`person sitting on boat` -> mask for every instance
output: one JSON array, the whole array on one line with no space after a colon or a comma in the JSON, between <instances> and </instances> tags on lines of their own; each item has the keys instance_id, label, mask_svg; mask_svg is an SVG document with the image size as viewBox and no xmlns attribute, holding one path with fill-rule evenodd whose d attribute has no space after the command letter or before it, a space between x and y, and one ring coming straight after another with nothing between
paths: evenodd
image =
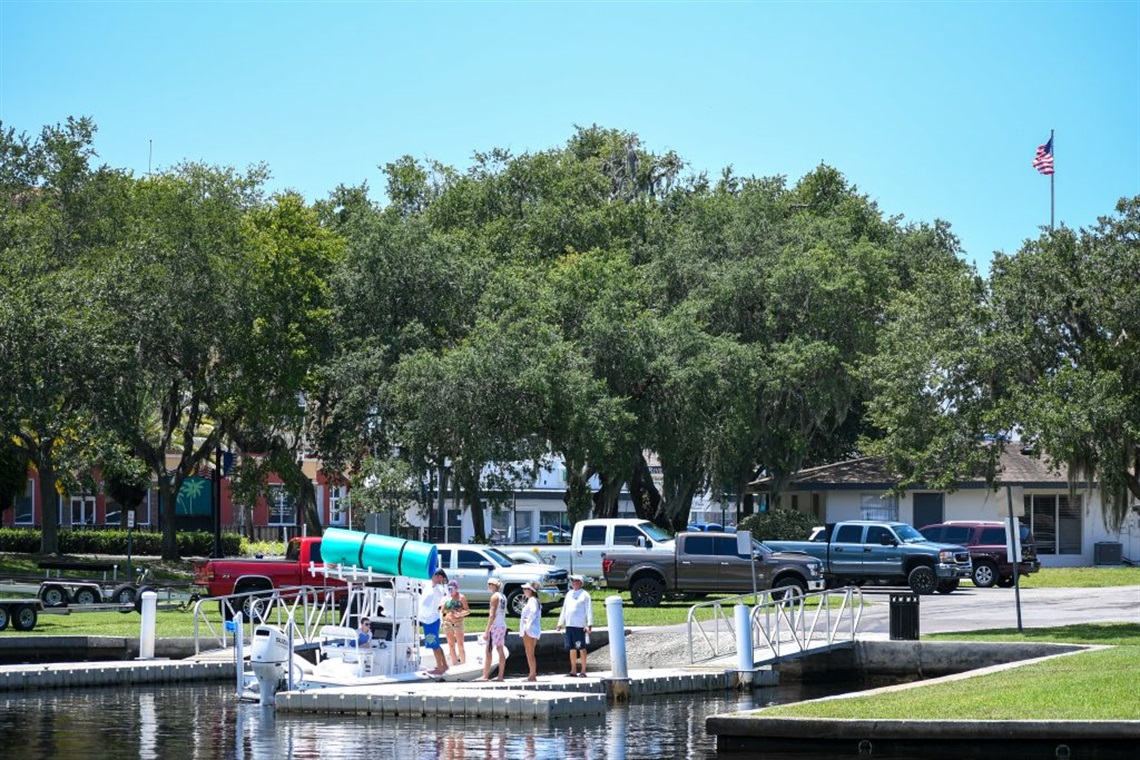
<instances>
[{"instance_id":1,"label":"person sitting on boat","mask_svg":"<svg viewBox=\"0 0 1140 760\"><path fill-rule=\"evenodd\" d=\"M471 614L467 599L459 590L459 583L452 579L448 584L449 596L442 606L442 613L443 617L442 628L446 638L450 655L450 664L454 666L464 664L465 660L464 639L465 639L464 618Z\"/></svg>"},{"instance_id":2,"label":"person sitting on boat","mask_svg":"<svg viewBox=\"0 0 1140 760\"><path fill-rule=\"evenodd\" d=\"M366 616L362 616L360 620L360 626L358 631L357 642L358 648L364 648L370 644L372 637L372 633L370 619Z\"/></svg>"},{"instance_id":3,"label":"person sitting on boat","mask_svg":"<svg viewBox=\"0 0 1140 760\"><path fill-rule=\"evenodd\" d=\"M447 575L441 568L433 574L430 587L424 590L421 596L418 617L423 630L423 646L432 651L436 662L436 668L427 671L429 675L438 676L442 675L449 669L441 645L439 636L441 617L441 608L446 597L445 585L447 581Z\"/></svg>"}]
</instances>

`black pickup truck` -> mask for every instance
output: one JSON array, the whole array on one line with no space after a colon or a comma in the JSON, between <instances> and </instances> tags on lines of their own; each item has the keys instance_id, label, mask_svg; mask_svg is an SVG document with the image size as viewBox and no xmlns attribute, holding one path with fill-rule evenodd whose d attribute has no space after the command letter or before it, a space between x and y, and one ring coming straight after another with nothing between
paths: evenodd
<instances>
[{"instance_id":1,"label":"black pickup truck","mask_svg":"<svg viewBox=\"0 0 1140 760\"><path fill-rule=\"evenodd\" d=\"M629 589L633 605L641 607L658 606L666 595L703 595L711 593L746 594L754 590L783 589L785 594L794 588L800 593L824 589L823 567L819 560L801 553L774 551L761 542L751 541L752 555L738 551L738 535L731 533L692 532L677 534L673 553L657 552L648 553L643 550L607 552L602 561L606 586L618 590Z\"/></svg>"}]
</instances>

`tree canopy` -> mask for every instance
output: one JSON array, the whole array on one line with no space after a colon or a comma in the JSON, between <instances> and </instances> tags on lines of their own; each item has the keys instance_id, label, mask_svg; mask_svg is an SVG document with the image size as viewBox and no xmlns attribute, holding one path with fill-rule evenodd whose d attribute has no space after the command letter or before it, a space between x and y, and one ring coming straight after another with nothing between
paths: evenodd
<instances>
[{"instance_id":1,"label":"tree canopy","mask_svg":"<svg viewBox=\"0 0 1140 760\"><path fill-rule=\"evenodd\" d=\"M618 493L627 487L641 516L682 528L698 493L744 497L750 480L767 475L779 491L796 470L860 454L882 454L908 485L944 485L979 470L1000 481L990 437L1018 433L1075 474L1101 480L1108 523L1117 525L1140 490L1139 416L1140 199L1125 200L1092 230L1043 232L1014 255L997 255L989 280L972 271L946 221L910 223L888 216L837 169L821 164L800 179L692 173L674 152L653 153L634 132L578 126L564 145L518 156L499 149L476 153L466 170L406 156L383 166L387 202L374 202L367 187L338 186L320 200L266 192L267 167L236 169L188 162L143 178L94 164L94 123L75 118L31 138L0 127L0 353L0 422L7 463L29 461L43 479L44 551L56 549L55 499L73 473L104 464L110 487L129 500L146 477L161 491L165 556L176 556L174 500L182 483L224 446L242 454L234 495L247 507L265 493L268 473L282 477L311 533L320 531L311 481L298 462L316 456L333 481L372 487L376 506L417 494L421 476L434 471L470 509L502 490L504 467L531 472L554 456L566 464L569 515L613 515ZM648 473L654 456L665 478L660 490ZM476 533L486 535L482 509L472 510Z\"/></svg>"}]
</instances>

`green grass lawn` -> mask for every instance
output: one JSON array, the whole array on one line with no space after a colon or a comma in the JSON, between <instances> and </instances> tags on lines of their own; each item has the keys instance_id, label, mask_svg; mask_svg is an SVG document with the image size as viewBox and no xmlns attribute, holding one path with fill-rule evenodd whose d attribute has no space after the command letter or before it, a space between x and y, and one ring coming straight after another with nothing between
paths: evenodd
<instances>
[{"instance_id":1,"label":"green grass lawn","mask_svg":"<svg viewBox=\"0 0 1140 760\"><path fill-rule=\"evenodd\" d=\"M1140 585L1140 567L1117 566L1109 567L1046 568L1036 573L1020 577L1019 585L1023 588L1085 588Z\"/></svg>"},{"instance_id":2,"label":"green grass lawn","mask_svg":"<svg viewBox=\"0 0 1140 760\"><path fill-rule=\"evenodd\" d=\"M1112 648L1078 653L971 678L966 685L961 680L912 687L874 695L826 700L767 708L761 714L775 716L847 719L1034 720L1140 720L1140 703L1136 690L1140 675L1140 624L1086 624L1033 630L1021 634L1011 630L948 634L925 638L946 640L1052 642L1108 645Z\"/></svg>"}]
</instances>

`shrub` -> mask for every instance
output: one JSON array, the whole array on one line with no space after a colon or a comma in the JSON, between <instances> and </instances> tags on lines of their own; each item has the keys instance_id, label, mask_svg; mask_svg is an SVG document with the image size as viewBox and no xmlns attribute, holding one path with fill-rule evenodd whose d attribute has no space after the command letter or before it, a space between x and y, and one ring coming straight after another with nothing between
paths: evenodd
<instances>
[{"instance_id":1,"label":"shrub","mask_svg":"<svg viewBox=\"0 0 1140 760\"><path fill-rule=\"evenodd\" d=\"M738 530L749 530L754 538L761 541L770 540L807 540L812 529L819 523L814 517L806 513L789 509L780 509L772 511L756 513L743 518L738 526Z\"/></svg>"},{"instance_id":2,"label":"shrub","mask_svg":"<svg viewBox=\"0 0 1140 760\"><path fill-rule=\"evenodd\" d=\"M132 536L125 530L72 530L62 529L59 533L59 547L61 554L95 554L119 556L127 555L129 534L131 553L135 555L161 555L162 533L146 531L134 531ZM35 554L41 550L41 531L33 528L0 528L0 552ZM210 556L213 551L213 534L208 531L181 531L177 535L180 556ZM237 556L242 550L242 540L240 536L226 533L221 535L222 553L226 556Z\"/></svg>"}]
</instances>

